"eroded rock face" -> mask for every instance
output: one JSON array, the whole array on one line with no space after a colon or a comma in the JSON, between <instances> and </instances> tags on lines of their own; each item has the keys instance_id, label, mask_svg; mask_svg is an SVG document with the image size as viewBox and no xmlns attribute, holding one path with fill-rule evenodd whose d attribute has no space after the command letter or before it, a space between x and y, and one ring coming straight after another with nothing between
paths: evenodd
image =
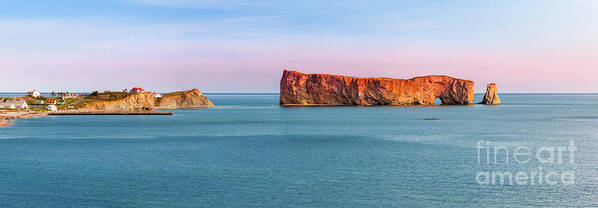
<instances>
[{"instance_id":1,"label":"eroded rock face","mask_svg":"<svg viewBox=\"0 0 598 208\"><path fill-rule=\"evenodd\" d=\"M124 111L141 110L152 109L155 104L155 99L151 92L146 92L142 93L132 94L122 99L113 101L98 101L85 104L81 109L84 110L94 110L117 111Z\"/></svg>"},{"instance_id":2,"label":"eroded rock face","mask_svg":"<svg viewBox=\"0 0 598 208\"><path fill-rule=\"evenodd\" d=\"M165 94L160 98L155 98L151 92L147 92L131 94L122 99L113 101L98 101L89 103L84 105L80 110L87 110L94 111L92 110L109 111L130 111L141 110L164 109L187 108L193 108L212 107L215 105L207 99L198 89L192 89L194 90L181 91Z\"/></svg>"},{"instance_id":3,"label":"eroded rock face","mask_svg":"<svg viewBox=\"0 0 598 208\"><path fill-rule=\"evenodd\" d=\"M197 89L192 90L175 92L162 95L162 98L158 98L157 101L156 107L161 108L169 108L167 109L176 108L193 108L212 107L215 105Z\"/></svg>"},{"instance_id":4,"label":"eroded rock face","mask_svg":"<svg viewBox=\"0 0 598 208\"><path fill-rule=\"evenodd\" d=\"M474 97L474 82L468 80L458 79L447 76L430 76L418 77L410 79L372 78L349 77L336 75L318 74L304 74L299 72L284 70L280 85L280 104L283 105L433 105L436 98L440 98L443 104L451 105L472 104Z\"/></svg>"},{"instance_id":5,"label":"eroded rock face","mask_svg":"<svg viewBox=\"0 0 598 208\"><path fill-rule=\"evenodd\" d=\"M485 95L481 103L479 104L492 105L497 105L501 104L501 101L497 93L497 86L495 83L491 83L487 85L487 90Z\"/></svg>"}]
</instances>

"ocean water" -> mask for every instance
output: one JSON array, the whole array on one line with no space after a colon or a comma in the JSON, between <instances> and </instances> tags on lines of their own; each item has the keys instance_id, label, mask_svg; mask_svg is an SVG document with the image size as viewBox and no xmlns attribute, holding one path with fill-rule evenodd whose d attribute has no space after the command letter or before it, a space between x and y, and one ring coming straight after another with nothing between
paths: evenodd
<instances>
[{"instance_id":1,"label":"ocean water","mask_svg":"<svg viewBox=\"0 0 598 208\"><path fill-rule=\"evenodd\" d=\"M278 107L278 94L205 94L218 108L174 110L174 116L56 116L16 120L14 125L0 130L0 207L494 207L513 206L598 207L598 94L500 94L503 106L371 107ZM553 185L536 181L532 184L486 184L478 174L493 171L531 173L540 169L545 173L556 173L548 178L559 183ZM563 163L540 161L551 157L547 151L535 156L539 149L569 147L572 141L576 148L573 155L568 151L562 152ZM532 152L528 163L517 163L512 158L515 148L528 149ZM509 150L497 152L497 163L486 163L486 153L498 146ZM567 172L574 172L573 184L559 180ZM510 163L506 164L506 152L510 152ZM435 117L440 120L422 120Z\"/></svg>"}]
</instances>

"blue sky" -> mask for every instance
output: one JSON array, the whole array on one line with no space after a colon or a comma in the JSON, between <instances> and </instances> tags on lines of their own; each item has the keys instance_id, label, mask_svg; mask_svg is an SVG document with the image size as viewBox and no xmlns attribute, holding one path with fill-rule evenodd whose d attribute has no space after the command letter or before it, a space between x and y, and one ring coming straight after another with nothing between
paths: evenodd
<instances>
[{"instance_id":1,"label":"blue sky","mask_svg":"<svg viewBox=\"0 0 598 208\"><path fill-rule=\"evenodd\" d=\"M158 91L165 91L194 88L209 92L277 92L282 69L287 68L309 73L313 72L363 76L381 76L403 78L432 74L444 74L476 81L476 91L482 91L487 82L497 82L502 92L596 92L598 85L591 79L597 74L598 2L589 0L553 1L286 1L139 0L83 1L16 1L0 0L0 57L0 69L4 71L6 87L0 91L25 91L30 89L82 91L130 88L135 85Z\"/></svg>"}]
</instances>

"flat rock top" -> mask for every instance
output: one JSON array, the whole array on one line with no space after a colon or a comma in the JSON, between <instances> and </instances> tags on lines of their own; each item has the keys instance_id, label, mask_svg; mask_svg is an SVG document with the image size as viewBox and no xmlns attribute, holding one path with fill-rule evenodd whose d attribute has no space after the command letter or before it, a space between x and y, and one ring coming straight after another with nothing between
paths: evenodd
<instances>
[{"instance_id":1,"label":"flat rock top","mask_svg":"<svg viewBox=\"0 0 598 208\"><path fill-rule=\"evenodd\" d=\"M432 75L420 76L407 79L398 78L382 77L364 77L350 76L338 75L330 74L314 73L310 74L302 73L297 71L289 70L284 70L283 73L293 74L301 76L313 76L332 77L341 78L360 79L364 79L368 80L370 79L377 80L375 79L384 80L415 80L419 79L440 78L445 78L464 81L470 82L474 82L473 81L464 79L455 78L450 76L444 75Z\"/></svg>"}]
</instances>

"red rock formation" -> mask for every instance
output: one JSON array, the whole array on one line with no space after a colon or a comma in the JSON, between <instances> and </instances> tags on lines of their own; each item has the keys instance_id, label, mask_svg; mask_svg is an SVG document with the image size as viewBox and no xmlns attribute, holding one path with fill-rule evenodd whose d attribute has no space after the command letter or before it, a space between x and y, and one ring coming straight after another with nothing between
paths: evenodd
<instances>
[{"instance_id":1,"label":"red rock formation","mask_svg":"<svg viewBox=\"0 0 598 208\"><path fill-rule=\"evenodd\" d=\"M491 83L487 85L487 90L485 95L481 103L479 104L492 105L497 105L501 104L501 101L497 93L497 86L495 83Z\"/></svg>"},{"instance_id":2,"label":"red rock formation","mask_svg":"<svg viewBox=\"0 0 598 208\"><path fill-rule=\"evenodd\" d=\"M468 80L458 79L447 76L430 76L418 77L406 80L402 79L382 78L364 78L322 74L304 74L299 72L284 70L280 85L280 105L327 105L433 105L436 98L440 98L443 104L451 105L464 104L472 104L474 97L474 82Z\"/></svg>"}]
</instances>

